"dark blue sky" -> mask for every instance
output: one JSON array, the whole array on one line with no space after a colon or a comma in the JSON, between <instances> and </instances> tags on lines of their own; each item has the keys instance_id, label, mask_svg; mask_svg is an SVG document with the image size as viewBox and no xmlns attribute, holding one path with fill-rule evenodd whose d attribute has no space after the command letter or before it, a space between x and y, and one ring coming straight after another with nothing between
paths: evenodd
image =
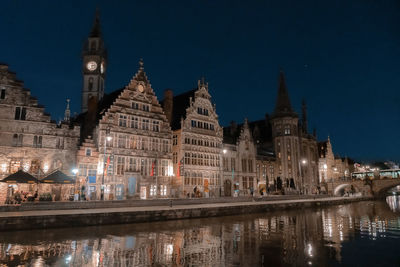
<instances>
[{"instance_id":1,"label":"dark blue sky","mask_svg":"<svg viewBox=\"0 0 400 267\"><path fill-rule=\"evenodd\" d=\"M206 75L222 126L226 125L232 120L243 121L244 117L254 120L263 118L265 113L273 110L275 102L279 69L284 69L292 103L299 113L302 98L307 99L310 131L316 126L320 141L330 135L334 152L363 160L400 160L400 0L379 0L291 1L287 0L221 1L205 0L187 1L34 1L8 0L3 2L0 11L0 61L7 63L10 67L46 108L53 118L59 120L63 115L66 98L71 98L73 112L79 112L82 77L81 72L81 49L93 23L96 6L100 8L103 35L109 55L106 85L107 93L126 85L137 70L139 57L144 59L145 69L160 100L165 88L172 88L176 94L193 88L202 75Z\"/></svg>"}]
</instances>

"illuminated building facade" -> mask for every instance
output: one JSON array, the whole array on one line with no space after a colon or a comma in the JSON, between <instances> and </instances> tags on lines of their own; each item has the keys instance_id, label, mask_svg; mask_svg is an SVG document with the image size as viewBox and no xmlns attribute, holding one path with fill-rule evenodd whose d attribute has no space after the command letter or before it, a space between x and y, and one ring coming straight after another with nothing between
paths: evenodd
<instances>
[{"instance_id":1,"label":"illuminated building facade","mask_svg":"<svg viewBox=\"0 0 400 267\"><path fill-rule=\"evenodd\" d=\"M164 111L169 119L173 133L173 162L175 179L174 184L177 194L182 196L200 196L205 197L221 195L221 168L220 164L222 149L222 129L219 124L215 106L211 101L208 84L203 79L198 81L198 87L192 90L174 97L171 90L166 90L163 102Z\"/></svg>"},{"instance_id":2,"label":"illuminated building facade","mask_svg":"<svg viewBox=\"0 0 400 267\"><path fill-rule=\"evenodd\" d=\"M10 174L14 173L21 169L39 178L42 178L54 170L60 170L69 175L76 162L76 153L80 135L80 126L74 126L67 121L64 121L59 124L51 120L50 115L45 112L43 106L38 103L37 99L32 96L30 90L23 87L23 82L16 78L16 74L10 71L7 65L0 65L0 129L0 178L2 179ZM7 195L7 184L1 183L0 201L3 203Z\"/></svg>"},{"instance_id":3,"label":"illuminated building facade","mask_svg":"<svg viewBox=\"0 0 400 267\"><path fill-rule=\"evenodd\" d=\"M237 194L246 195L257 194L260 180L256 179L256 162L257 148L253 140L253 137L249 128L248 120L246 118L243 125L224 128L223 158L222 166L223 172L223 183L224 195L226 196L239 195Z\"/></svg>"}]
</instances>

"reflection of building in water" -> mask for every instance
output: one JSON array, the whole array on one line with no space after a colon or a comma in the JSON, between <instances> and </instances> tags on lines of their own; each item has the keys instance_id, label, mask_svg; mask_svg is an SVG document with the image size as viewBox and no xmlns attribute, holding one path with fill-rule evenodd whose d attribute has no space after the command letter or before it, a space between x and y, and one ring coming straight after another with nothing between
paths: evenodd
<instances>
[{"instance_id":1,"label":"reflection of building in water","mask_svg":"<svg viewBox=\"0 0 400 267\"><path fill-rule=\"evenodd\" d=\"M0 265L14 266L18 265L37 266L165 266L223 266L227 265L268 266L298 266L313 265L324 266L334 262L342 263L343 244L360 236L373 240L383 238L394 233L389 229L400 229L400 223L398 216L385 207L374 202L363 202L358 204L344 205L312 211L306 209L299 212L290 211L265 215L251 215L176 222L164 222L159 224L139 225L132 230L123 230L104 227L98 232L91 232L89 228L66 230L65 238L57 237L57 230L38 232L31 239L22 236L25 232L0 235ZM44 233L52 239L64 240L59 242L43 242ZM116 230L117 234L109 234ZM11 239L5 243L4 239ZM25 241L27 245L20 244Z\"/></svg>"}]
</instances>

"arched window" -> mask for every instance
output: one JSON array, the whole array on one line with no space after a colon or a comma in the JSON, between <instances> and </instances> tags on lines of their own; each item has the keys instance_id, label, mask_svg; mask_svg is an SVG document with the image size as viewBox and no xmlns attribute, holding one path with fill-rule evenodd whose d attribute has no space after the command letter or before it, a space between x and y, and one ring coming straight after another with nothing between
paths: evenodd
<instances>
[{"instance_id":1,"label":"arched window","mask_svg":"<svg viewBox=\"0 0 400 267\"><path fill-rule=\"evenodd\" d=\"M18 141L17 146L22 146L23 142L23 136L24 135L20 134L18 136Z\"/></svg>"},{"instance_id":2,"label":"arched window","mask_svg":"<svg viewBox=\"0 0 400 267\"><path fill-rule=\"evenodd\" d=\"M17 146L18 140L18 135L16 134L13 135L12 146Z\"/></svg>"}]
</instances>

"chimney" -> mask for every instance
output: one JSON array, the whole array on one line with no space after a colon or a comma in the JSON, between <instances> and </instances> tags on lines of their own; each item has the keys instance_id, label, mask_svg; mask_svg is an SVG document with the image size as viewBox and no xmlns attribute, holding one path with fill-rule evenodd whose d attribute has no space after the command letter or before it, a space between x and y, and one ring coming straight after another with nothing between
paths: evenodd
<instances>
[{"instance_id":1,"label":"chimney","mask_svg":"<svg viewBox=\"0 0 400 267\"><path fill-rule=\"evenodd\" d=\"M167 89L164 91L164 95L163 106L164 112L170 124L172 123L173 115L173 92L171 89Z\"/></svg>"}]
</instances>

